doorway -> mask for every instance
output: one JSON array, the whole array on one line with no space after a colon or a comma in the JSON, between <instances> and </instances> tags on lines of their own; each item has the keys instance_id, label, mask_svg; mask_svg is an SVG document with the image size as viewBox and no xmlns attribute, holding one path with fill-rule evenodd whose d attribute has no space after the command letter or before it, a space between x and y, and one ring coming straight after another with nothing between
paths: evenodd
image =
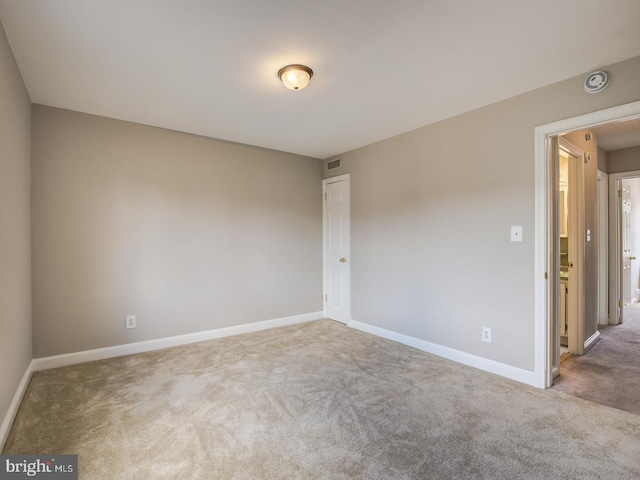
<instances>
[{"instance_id":1,"label":"doorway","mask_svg":"<svg viewBox=\"0 0 640 480\"><path fill-rule=\"evenodd\" d=\"M611 250L611 266L618 273L606 276L606 265L599 269L599 280L608 281L611 277L612 285L619 291L611 297L618 300L611 302L611 322L607 317L607 310L602 314L598 306L600 340L586 355L568 356L561 361L561 374L554 382L551 388L580 398L640 415L640 405L637 400L640 389L640 379L637 374L640 368L640 358L637 347L640 342L640 267L636 257L640 249L640 171L627 171L619 173L611 173L611 225L610 231L604 224L599 227L604 232L597 240L604 239L610 233L613 240L610 244L616 248ZM609 160L602 165L608 170L615 171L626 168L619 161L621 157L635 156L640 162L640 143L634 147L612 147L612 137L605 137L608 150L602 153ZM607 176L604 172L599 172L599 200L606 199L606 190L602 188ZM603 201L599 206L599 212L607 212ZM607 256L606 246L598 245L600 250ZM599 218L599 224L605 223L606 218ZM601 138L596 135L599 143Z\"/></svg>"},{"instance_id":2,"label":"doorway","mask_svg":"<svg viewBox=\"0 0 640 480\"><path fill-rule=\"evenodd\" d=\"M611 295L609 324L616 325L623 323L631 305L640 301L640 263L637 258L640 252L638 246L640 242L640 171L629 171L610 175L610 193L609 197L610 213L610 239L611 275L616 281L611 284Z\"/></svg>"},{"instance_id":3,"label":"doorway","mask_svg":"<svg viewBox=\"0 0 640 480\"><path fill-rule=\"evenodd\" d=\"M559 357L564 352L576 355L581 353L579 337L579 325L584 313L584 238L584 219L585 215L584 188L584 152L561 136L558 141L559 173L557 184L559 188L557 212L559 217L558 227L559 245L559 274L560 281L558 294L560 307L557 325L560 344L557 362L559 368L553 375L558 376L560 366Z\"/></svg>"},{"instance_id":4,"label":"doorway","mask_svg":"<svg viewBox=\"0 0 640 480\"><path fill-rule=\"evenodd\" d=\"M323 295L324 317L338 321L346 324L350 319L351 292L350 283L351 274L350 237L350 175L346 174L323 180L323 276L324 290Z\"/></svg>"},{"instance_id":5,"label":"doorway","mask_svg":"<svg viewBox=\"0 0 640 480\"><path fill-rule=\"evenodd\" d=\"M535 364L536 384L543 388L548 388L553 382L554 375L558 370L559 344L557 322L560 312L559 283L559 241L556 235L558 230L557 195L557 156L552 152L557 151L557 136L587 128L605 124L632 120L640 118L640 101L541 126L535 128L536 219L535 258ZM598 337L586 336L584 345L587 349ZM597 301L597 291L592 297ZM583 322L579 320L578 330ZM586 238L589 232L584 232Z\"/></svg>"},{"instance_id":6,"label":"doorway","mask_svg":"<svg viewBox=\"0 0 640 480\"><path fill-rule=\"evenodd\" d=\"M597 289L597 262L593 260L597 253L597 233L593 211L596 207L593 189L589 188L596 179L596 164L595 159L597 154L591 134L584 130L550 138L553 149L549 160L555 172L555 178L552 195L556 199L552 214L555 220L552 227L554 237L552 270L554 306L553 329L550 333L553 362L552 377L556 379L561 373L563 356L583 355L598 339L596 302L586 292Z\"/></svg>"}]
</instances>

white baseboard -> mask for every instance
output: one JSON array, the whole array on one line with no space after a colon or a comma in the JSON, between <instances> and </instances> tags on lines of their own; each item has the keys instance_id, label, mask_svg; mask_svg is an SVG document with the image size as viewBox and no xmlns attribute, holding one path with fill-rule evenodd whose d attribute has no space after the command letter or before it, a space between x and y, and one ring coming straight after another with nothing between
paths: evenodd
<instances>
[{"instance_id":1,"label":"white baseboard","mask_svg":"<svg viewBox=\"0 0 640 480\"><path fill-rule=\"evenodd\" d=\"M540 387L540 383L537 375L532 371L525 370L447 347L371 325L353 320L350 320L347 325L355 329L407 345L432 354L469 366L473 367L536 387Z\"/></svg>"},{"instance_id":2,"label":"white baseboard","mask_svg":"<svg viewBox=\"0 0 640 480\"><path fill-rule=\"evenodd\" d=\"M162 349L224 337L302 323L323 318L323 311L310 313L262 321L182 335L108 347L72 353L33 359L33 371L38 371L66 366L98 360Z\"/></svg>"},{"instance_id":3,"label":"white baseboard","mask_svg":"<svg viewBox=\"0 0 640 480\"><path fill-rule=\"evenodd\" d=\"M0 425L0 454L3 450L12 425L21 403L23 397L25 393L34 369L34 361L32 360L29 364L20 382L2 422Z\"/></svg>"},{"instance_id":4,"label":"white baseboard","mask_svg":"<svg viewBox=\"0 0 640 480\"><path fill-rule=\"evenodd\" d=\"M593 346L600 336L600 331L596 330L596 331L592 336L585 340L584 345L584 351L585 353Z\"/></svg>"}]
</instances>

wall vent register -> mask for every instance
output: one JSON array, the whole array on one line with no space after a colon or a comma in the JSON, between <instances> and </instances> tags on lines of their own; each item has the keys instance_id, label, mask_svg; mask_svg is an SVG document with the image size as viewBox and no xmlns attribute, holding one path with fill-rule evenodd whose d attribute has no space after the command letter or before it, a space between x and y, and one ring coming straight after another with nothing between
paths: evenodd
<instances>
[{"instance_id":1,"label":"wall vent register","mask_svg":"<svg viewBox=\"0 0 640 480\"><path fill-rule=\"evenodd\" d=\"M341 160L340 159L336 159L336 160L329 161L327 164L327 170L332 170L340 168L341 164Z\"/></svg>"}]
</instances>

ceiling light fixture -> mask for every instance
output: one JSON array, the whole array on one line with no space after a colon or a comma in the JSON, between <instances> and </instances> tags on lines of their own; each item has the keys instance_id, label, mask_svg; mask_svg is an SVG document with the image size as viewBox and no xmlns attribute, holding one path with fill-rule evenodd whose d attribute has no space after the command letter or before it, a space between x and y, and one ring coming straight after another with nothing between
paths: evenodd
<instances>
[{"instance_id":1,"label":"ceiling light fixture","mask_svg":"<svg viewBox=\"0 0 640 480\"><path fill-rule=\"evenodd\" d=\"M313 75L313 71L310 68L303 65L295 64L289 65L282 68L278 71L278 76L287 88L293 90L301 90L305 88Z\"/></svg>"}]
</instances>

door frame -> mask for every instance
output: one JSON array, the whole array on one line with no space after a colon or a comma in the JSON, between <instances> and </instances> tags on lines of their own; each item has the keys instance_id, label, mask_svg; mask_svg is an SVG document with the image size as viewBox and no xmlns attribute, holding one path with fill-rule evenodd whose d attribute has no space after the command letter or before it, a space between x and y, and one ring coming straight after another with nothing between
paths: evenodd
<instances>
[{"instance_id":1,"label":"door frame","mask_svg":"<svg viewBox=\"0 0 640 480\"><path fill-rule=\"evenodd\" d=\"M346 181L347 188L347 192L349 196L349 209L351 204L350 193L351 189L350 180L350 174L349 173L327 178L322 180L322 194L323 216L322 227L323 243L323 290L322 294L323 316L327 319L327 307L326 296L328 291L329 273L329 258L327 252L328 243L327 240L328 229L327 216L327 201L326 203L327 187L330 184ZM348 247L346 257L348 261L345 266L348 270L348 282L347 291L345 296L346 312L347 320L343 323L347 324L351 318L351 247L350 216L349 214L349 223L346 231Z\"/></svg>"},{"instance_id":2,"label":"door frame","mask_svg":"<svg viewBox=\"0 0 640 480\"><path fill-rule=\"evenodd\" d=\"M598 169L597 174L598 185L597 189L598 219L598 319L598 325L608 325L610 320L609 291L610 268L609 267L610 230L609 199L609 174Z\"/></svg>"},{"instance_id":3,"label":"door frame","mask_svg":"<svg viewBox=\"0 0 640 480\"><path fill-rule=\"evenodd\" d=\"M609 255L612 260L609 264L609 271L610 279L609 324L614 325L621 323L621 307L618 302L622 298L621 271L622 262L621 241L622 228L621 221L621 213L618 198L618 190L622 187L622 180L640 177L640 170L609 174Z\"/></svg>"},{"instance_id":4,"label":"door frame","mask_svg":"<svg viewBox=\"0 0 640 480\"><path fill-rule=\"evenodd\" d=\"M542 388L548 388L553 383L553 349L551 343L553 339L552 330L555 307L558 303L558 291L552 287L557 283L557 275L552 268L555 263L554 254L554 213L554 184L556 177L550 155L549 141L552 137L599 125L640 118L640 101L630 103L602 110L535 127L534 132L535 203L535 249L534 286L534 320L535 324L534 371L536 385Z\"/></svg>"}]
</instances>

